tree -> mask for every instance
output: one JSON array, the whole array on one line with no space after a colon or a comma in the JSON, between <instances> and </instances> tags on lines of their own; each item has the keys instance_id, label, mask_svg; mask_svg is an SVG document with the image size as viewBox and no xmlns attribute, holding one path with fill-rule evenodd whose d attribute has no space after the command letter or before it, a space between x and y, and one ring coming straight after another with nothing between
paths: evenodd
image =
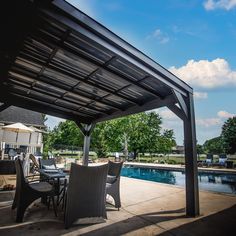
<instances>
[{"instance_id":1,"label":"tree","mask_svg":"<svg viewBox=\"0 0 236 236\"><path fill-rule=\"evenodd\" d=\"M126 117L120 119L117 124L121 127L118 129L119 136L117 144L122 146L123 150L127 142L128 150L134 152L134 158L136 158L139 152L143 152L147 151L151 152L155 150L158 139L160 137L161 123L161 119L157 113L153 112L147 113L141 113Z\"/></svg>"},{"instance_id":2,"label":"tree","mask_svg":"<svg viewBox=\"0 0 236 236\"><path fill-rule=\"evenodd\" d=\"M52 132L49 130L46 131L48 132L43 133L43 145L44 143L43 152L43 156L46 157L48 156L48 151L50 151L52 149L53 145Z\"/></svg>"},{"instance_id":3,"label":"tree","mask_svg":"<svg viewBox=\"0 0 236 236\"><path fill-rule=\"evenodd\" d=\"M174 134L173 130L164 130L164 131L159 140L158 145L158 151L159 153L163 153L165 155L170 153L173 146L176 146L175 137L174 139Z\"/></svg>"},{"instance_id":4,"label":"tree","mask_svg":"<svg viewBox=\"0 0 236 236\"><path fill-rule=\"evenodd\" d=\"M75 122L67 120L68 121L62 122L60 122L58 126L57 126L47 135L50 136L46 138L47 141L50 146L56 149L59 149L63 147L70 146L74 146L79 147L83 146L83 136L80 130L76 124L75 123Z\"/></svg>"},{"instance_id":5,"label":"tree","mask_svg":"<svg viewBox=\"0 0 236 236\"><path fill-rule=\"evenodd\" d=\"M223 148L222 143L220 135L219 137L213 138L209 140L205 141L204 145L203 143L204 152L207 153L217 154L222 153L224 149Z\"/></svg>"},{"instance_id":6,"label":"tree","mask_svg":"<svg viewBox=\"0 0 236 236\"><path fill-rule=\"evenodd\" d=\"M107 155L108 148L104 138L104 133L106 125L106 122L103 122L96 125L95 128L92 133L91 140L91 149L93 149L97 154L98 158L104 157L108 156Z\"/></svg>"},{"instance_id":7,"label":"tree","mask_svg":"<svg viewBox=\"0 0 236 236\"><path fill-rule=\"evenodd\" d=\"M204 149L203 145L197 144L196 146L197 152L197 156L200 161L200 155L204 153Z\"/></svg>"},{"instance_id":8,"label":"tree","mask_svg":"<svg viewBox=\"0 0 236 236\"><path fill-rule=\"evenodd\" d=\"M97 152L98 157L104 157L108 154L106 152L123 151L127 157L129 151L134 153L134 157L135 159L139 152L147 152L152 153L157 151L160 147L165 148L168 153L175 142L172 130L165 130L163 134L160 133L161 129L161 119L157 113L153 112L141 113L97 124L91 136L91 149ZM61 123L51 131L47 135L45 139L46 143L46 147L58 149L62 147L62 145L66 146L75 146L79 147L83 145L83 136L76 124L72 121L66 121Z\"/></svg>"},{"instance_id":9,"label":"tree","mask_svg":"<svg viewBox=\"0 0 236 236\"><path fill-rule=\"evenodd\" d=\"M173 135L173 131L166 130L162 136L160 132L161 130L161 119L157 113L153 112L149 112L147 113L141 113L117 119L108 122L104 125L102 134L104 135L104 144L106 144L107 150L112 152L117 151L123 150L127 156L128 150L134 153L134 157L135 159L139 152L147 152L152 153L156 151L161 146L159 142L165 143L166 147L168 150L173 146L173 142L174 138Z\"/></svg>"},{"instance_id":10,"label":"tree","mask_svg":"<svg viewBox=\"0 0 236 236\"><path fill-rule=\"evenodd\" d=\"M204 149L203 145L197 144L196 149L197 147L197 154L203 154L204 153Z\"/></svg>"},{"instance_id":11,"label":"tree","mask_svg":"<svg viewBox=\"0 0 236 236\"><path fill-rule=\"evenodd\" d=\"M222 141L223 149L224 147L225 152L229 154L233 154L236 153L236 116L232 118L230 118L226 121L222 127L221 137Z\"/></svg>"},{"instance_id":12,"label":"tree","mask_svg":"<svg viewBox=\"0 0 236 236\"><path fill-rule=\"evenodd\" d=\"M43 120L44 124L45 124L45 123L48 119L47 115L42 113Z\"/></svg>"}]
</instances>

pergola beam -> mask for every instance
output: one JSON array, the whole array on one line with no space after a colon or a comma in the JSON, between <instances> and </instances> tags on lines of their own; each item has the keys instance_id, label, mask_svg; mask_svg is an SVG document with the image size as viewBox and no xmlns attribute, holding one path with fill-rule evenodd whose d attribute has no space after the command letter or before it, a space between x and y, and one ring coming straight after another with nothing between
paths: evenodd
<instances>
[{"instance_id":1,"label":"pergola beam","mask_svg":"<svg viewBox=\"0 0 236 236\"><path fill-rule=\"evenodd\" d=\"M173 92L175 95L179 105L184 113L186 117L188 117L188 113L187 106L183 97L182 94L181 95L178 91L174 90L173 91Z\"/></svg>"},{"instance_id":2,"label":"pergola beam","mask_svg":"<svg viewBox=\"0 0 236 236\"><path fill-rule=\"evenodd\" d=\"M99 118L94 121L95 123L113 119L120 117L121 117L134 114L137 113L146 111L159 108L165 106L166 106L169 104L174 104L176 101L174 96L170 95L163 99L156 99L146 103L144 105L131 107L122 112L122 114L118 113L120 112L115 112L111 115L104 117Z\"/></svg>"},{"instance_id":3,"label":"pergola beam","mask_svg":"<svg viewBox=\"0 0 236 236\"><path fill-rule=\"evenodd\" d=\"M166 106L176 115L182 120L185 120L186 118L185 113L177 106L175 105L177 104L170 104Z\"/></svg>"}]
</instances>

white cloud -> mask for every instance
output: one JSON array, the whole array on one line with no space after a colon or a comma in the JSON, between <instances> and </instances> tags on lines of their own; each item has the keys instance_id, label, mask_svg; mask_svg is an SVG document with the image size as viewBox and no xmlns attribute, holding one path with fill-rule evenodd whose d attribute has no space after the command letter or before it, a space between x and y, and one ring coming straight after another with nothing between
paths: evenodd
<instances>
[{"instance_id":1,"label":"white cloud","mask_svg":"<svg viewBox=\"0 0 236 236\"><path fill-rule=\"evenodd\" d=\"M160 29L156 29L152 34L147 36L146 39L152 39L159 40L157 41L161 44L164 44L168 43L170 39L167 34L162 32Z\"/></svg>"},{"instance_id":2,"label":"white cloud","mask_svg":"<svg viewBox=\"0 0 236 236\"><path fill-rule=\"evenodd\" d=\"M220 111L217 113L218 117L223 118L227 118L225 119L231 118L235 116L236 116L236 114L233 114L226 111Z\"/></svg>"},{"instance_id":3,"label":"white cloud","mask_svg":"<svg viewBox=\"0 0 236 236\"><path fill-rule=\"evenodd\" d=\"M226 111L219 111L215 117L207 118L197 118L196 121L196 127L197 137L198 143L202 144L207 140L220 135L221 129L222 126L226 119L227 119L236 115L236 114L232 114ZM172 112L167 108L160 108L155 110L162 118L162 130L167 129L173 129L176 139L178 145L179 143L181 146L184 139L183 126L183 122Z\"/></svg>"},{"instance_id":4,"label":"white cloud","mask_svg":"<svg viewBox=\"0 0 236 236\"><path fill-rule=\"evenodd\" d=\"M196 124L199 126L206 127L221 126L224 122L224 120L234 116L236 116L236 114L232 114L226 111L219 111L217 114L218 117L213 118L197 119L196 120Z\"/></svg>"},{"instance_id":5,"label":"white cloud","mask_svg":"<svg viewBox=\"0 0 236 236\"><path fill-rule=\"evenodd\" d=\"M174 120L178 118L173 112L168 109L161 109L163 110L159 110L157 111L162 118L165 119L170 120Z\"/></svg>"},{"instance_id":6,"label":"white cloud","mask_svg":"<svg viewBox=\"0 0 236 236\"><path fill-rule=\"evenodd\" d=\"M196 127L197 137L198 143L202 144L207 140L220 135L221 129L222 126L226 119L235 115L230 113L226 111L219 111L215 117L207 118L197 118L196 121ZM182 145L183 139L184 139L183 126L183 122L172 112L167 108L160 108L155 110L162 118L162 130L167 129L173 129L178 144Z\"/></svg>"},{"instance_id":7,"label":"white cloud","mask_svg":"<svg viewBox=\"0 0 236 236\"><path fill-rule=\"evenodd\" d=\"M211 89L223 87L229 87L236 86L236 71L232 70L229 65L227 61L223 59L218 58L212 61L204 60L197 61L189 60L186 65L178 68L174 67L170 67L169 70L181 79L190 84L191 86L199 88Z\"/></svg>"},{"instance_id":8,"label":"white cloud","mask_svg":"<svg viewBox=\"0 0 236 236\"><path fill-rule=\"evenodd\" d=\"M235 6L236 8L236 0L206 0L203 4L205 9L208 10L222 9L226 10L230 10L234 8Z\"/></svg>"},{"instance_id":9,"label":"white cloud","mask_svg":"<svg viewBox=\"0 0 236 236\"><path fill-rule=\"evenodd\" d=\"M208 94L205 92L194 92L194 98L197 99L207 99L208 98Z\"/></svg>"},{"instance_id":10,"label":"white cloud","mask_svg":"<svg viewBox=\"0 0 236 236\"><path fill-rule=\"evenodd\" d=\"M220 125L222 122L220 118L207 118L205 119L196 119L196 124L199 126L209 127L214 126Z\"/></svg>"}]
</instances>

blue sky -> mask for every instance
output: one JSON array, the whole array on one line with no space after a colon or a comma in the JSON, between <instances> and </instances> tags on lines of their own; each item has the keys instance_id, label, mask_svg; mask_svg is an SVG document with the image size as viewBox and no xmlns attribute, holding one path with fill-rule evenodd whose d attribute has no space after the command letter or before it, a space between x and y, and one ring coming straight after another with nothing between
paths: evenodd
<instances>
[{"instance_id":1,"label":"blue sky","mask_svg":"<svg viewBox=\"0 0 236 236\"><path fill-rule=\"evenodd\" d=\"M236 0L150 0L67 0L71 3L101 23L166 68L170 70L183 80L193 87L195 94L195 111L198 143L202 144L206 140L220 135L222 125L226 119L236 114L236 40ZM183 133L182 122L168 110L164 108L157 110L163 118L163 128L174 129L177 143L183 145ZM60 119L49 116L47 124L51 127L58 124Z\"/></svg>"}]
</instances>

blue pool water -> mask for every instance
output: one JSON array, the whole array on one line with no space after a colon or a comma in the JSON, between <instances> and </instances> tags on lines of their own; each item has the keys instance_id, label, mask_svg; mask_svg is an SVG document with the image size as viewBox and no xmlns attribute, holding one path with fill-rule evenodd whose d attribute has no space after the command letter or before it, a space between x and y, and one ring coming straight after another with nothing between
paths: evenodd
<instances>
[{"instance_id":1,"label":"blue pool water","mask_svg":"<svg viewBox=\"0 0 236 236\"><path fill-rule=\"evenodd\" d=\"M123 167L122 170L121 175L127 177L140 179L169 184L181 186L185 186L185 173L180 171L165 170L153 169L149 168L131 167ZM200 189L212 191L216 192L236 194L236 174L226 174L206 173L198 173L199 187Z\"/></svg>"}]
</instances>

